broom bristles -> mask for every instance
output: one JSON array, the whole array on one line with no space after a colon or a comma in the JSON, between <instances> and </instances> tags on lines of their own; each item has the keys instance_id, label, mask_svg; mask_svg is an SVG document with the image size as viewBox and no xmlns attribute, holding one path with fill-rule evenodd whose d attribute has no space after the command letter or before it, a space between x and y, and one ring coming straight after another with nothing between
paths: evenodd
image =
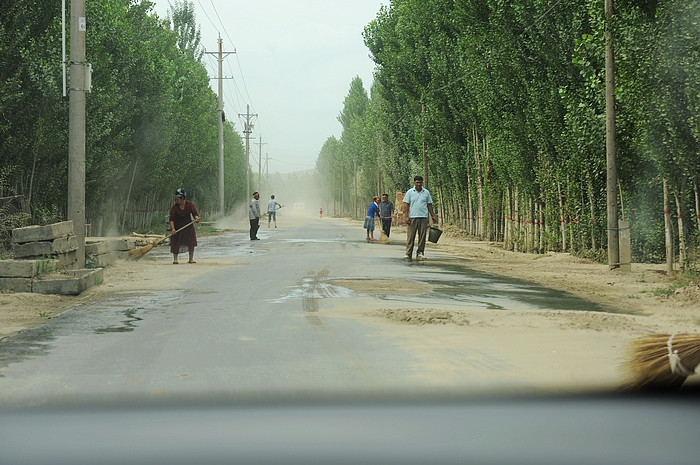
<instances>
[{"instance_id":1,"label":"broom bristles","mask_svg":"<svg viewBox=\"0 0 700 465\"><path fill-rule=\"evenodd\" d=\"M677 354L680 361L685 370L672 370L668 344L671 334L651 334L632 341L629 347L626 368L629 374L628 379L621 389L629 390L678 389L683 383L689 374L692 374L700 362L700 334L673 334L672 349Z\"/></svg>"},{"instance_id":2,"label":"broom bristles","mask_svg":"<svg viewBox=\"0 0 700 465\"><path fill-rule=\"evenodd\" d=\"M130 258L138 259L142 257L151 250L158 245L158 241L154 241L153 243L137 248L130 250L129 253Z\"/></svg>"}]
</instances>

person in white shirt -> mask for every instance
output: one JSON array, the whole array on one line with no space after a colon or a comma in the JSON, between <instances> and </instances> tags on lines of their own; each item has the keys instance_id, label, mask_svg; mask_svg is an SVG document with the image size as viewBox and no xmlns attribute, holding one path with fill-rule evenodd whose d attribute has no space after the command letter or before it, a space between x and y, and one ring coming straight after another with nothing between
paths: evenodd
<instances>
[{"instance_id":1,"label":"person in white shirt","mask_svg":"<svg viewBox=\"0 0 700 465\"><path fill-rule=\"evenodd\" d=\"M403 199L403 209L406 220L407 227L407 239L404 259L411 260L413 251L416 233L418 234L418 242L416 260L425 260L424 254L427 232L429 225L428 215L430 215L434 223L437 223L437 218L433 210L433 205L432 198L428 190L422 186L423 180L422 176L416 175L414 178L414 187L408 190Z\"/></svg>"},{"instance_id":2,"label":"person in white shirt","mask_svg":"<svg viewBox=\"0 0 700 465\"><path fill-rule=\"evenodd\" d=\"M250 240L259 240L257 234L259 227L259 220L261 215L259 201L260 196L258 192L253 192L253 198L250 202L249 207L250 233Z\"/></svg>"},{"instance_id":3,"label":"person in white shirt","mask_svg":"<svg viewBox=\"0 0 700 465\"><path fill-rule=\"evenodd\" d=\"M271 225L271 222L273 222L275 228L277 228L276 219L276 210L283 206L275 199L275 195L271 195L271 200L268 201L268 229Z\"/></svg>"}]
</instances>

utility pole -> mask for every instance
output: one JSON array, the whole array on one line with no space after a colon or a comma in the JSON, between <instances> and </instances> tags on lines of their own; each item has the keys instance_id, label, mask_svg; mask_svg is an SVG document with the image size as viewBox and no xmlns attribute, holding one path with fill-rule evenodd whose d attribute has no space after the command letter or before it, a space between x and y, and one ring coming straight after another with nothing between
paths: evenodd
<instances>
[{"instance_id":1,"label":"utility pole","mask_svg":"<svg viewBox=\"0 0 700 465\"><path fill-rule=\"evenodd\" d=\"M427 144L425 136L425 105L426 104L422 103L421 111L423 116L422 121L423 119L422 127L423 125L422 132L423 140L422 144L423 166L423 171L424 171L423 175L424 179L423 184L427 189L428 183L428 171L427 148Z\"/></svg>"},{"instance_id":2,"label":"utility pole","mask_svg":"<svg viewBox=\"0 0 700 465\"><path fill-rule=\"evenodd\" d=\"M616 187L617 183L616 152L616 128L614 64L614 54L612 28L612 22L614 18L613 0L605 0L605 63L606 85L606 144L607 178L606 188L607 198L608 259L609 269L615 269L620 267L619 231Z\"/></svg>"},{"instance_id":3,"label":"utility pole","mask_svg":"<svg viewBox=\"0 0 700 465\"><path fill-rule=\"evenodd\" d=\"M262 146L268 144L262 142L262 138L263 137L259 136L259 164L258 175L257 190L260 191L261 189L262 167Z\"/></svg>"},{"instance_id":4,"label":"utility pole","mask_svg":"<svg viewBox=\"0 0 700 465\"><path fill-rule=\"evenodd\" d=\"M381 178L381 170L380 163L381 159L380 140L380 135L381 134L377 133L377 146L376 144L377 150L377 195L380 196L382 195Z\"/></svg>"},{"instance_id":5,"label":"utility pole","mask_svg":"<svg viewBox=\"0 0 700 465\"><path fill-rule=\"evenodd\" d=\"M237 52L223 52L223 40L219 36L218 43L218 52L204 52L208 54L218 54L218 153L218 183L219 205L219 216L223 217L225 213L224 178L224 136L223 125L225 118L223 110L223 79L222 66L224 54L228 55Z\"/></svg>"},{"instance_id":6,"label":"utility pole","mask_svg":"<svg viewBox=\"0 0 700 465\"><path fill-rule=\"evenodd\" d=\"M86 234L85 217L85 108L86 94L89 90L89 75L91 67L86 61L85 35L86 31L85 0L71 0L70 15L70 67L69 90L69 125L67 215L68 220L72 221L77 242L77 259L76 268L85 268L85 238Z\"/></svg>"},{"instance_id":7,"label":"utility pole","mask_svg":"<svg viewBox=\"0 0 700 465\"><path fill-rule=\"evenodd\" d=\"M239 114L239 116L246 116L246 120L244 124L245 143L246 157L246 195L244 205L246 204L250 197L250 135L252 131L253 126L250 119L258 114L251 114L250 111L249 105L248 103L246 114Z\"/></svg>"}]
</instances>

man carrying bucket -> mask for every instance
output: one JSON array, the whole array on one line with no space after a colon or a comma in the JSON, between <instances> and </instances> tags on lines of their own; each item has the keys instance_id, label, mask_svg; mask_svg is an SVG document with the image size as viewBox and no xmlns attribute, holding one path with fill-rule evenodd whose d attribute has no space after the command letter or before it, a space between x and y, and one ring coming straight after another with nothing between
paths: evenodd
<instances>
[{"instance_id":1,"label":"man carrying bucket","mask_svg":"<svg viewBox=\"0 0 700 465\"><path fill-rule=\"evenodd\" d=\"M403 209L406 220L407 227L407 236L406 249L404 258L411 260L413 251L416 233L418 234L418 242L416 260L425 260L424 254L427 232L429 226L428 213L435 224L437 222L437 218L433 211L432 198L428 190L423 187L423 177L417 174L414 178L414 186L407 191L403 199Z\"/></svg>"}]
</instances>

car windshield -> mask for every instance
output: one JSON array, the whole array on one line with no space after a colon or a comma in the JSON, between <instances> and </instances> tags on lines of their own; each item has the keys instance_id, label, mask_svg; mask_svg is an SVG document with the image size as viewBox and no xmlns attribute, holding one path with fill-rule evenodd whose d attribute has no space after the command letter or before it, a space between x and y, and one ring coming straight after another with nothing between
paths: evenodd
<instances>
[{"instance_id":1,"label":"car windshield","mask_svg":"<svg viewBox=\"0 0 700 465\"><path fill-rule=\"evenodd\" d=\"M359 402L371 418L371 404L414 398L426 402L617 395L622 399L656 389L677 395L698 389L700 285L700 52L700 2L575 1L409 0L207 2L130 0L72 1L62 9L56 2L8 0L0 13L0 366L0 411L37 411L57 407L229 403L269 407L278 402ZM687 428L669 430L684 441L678 463L700 453ZM403 464L423 456L407 454L393 457Z\"/></svg>"}]
</instances>

